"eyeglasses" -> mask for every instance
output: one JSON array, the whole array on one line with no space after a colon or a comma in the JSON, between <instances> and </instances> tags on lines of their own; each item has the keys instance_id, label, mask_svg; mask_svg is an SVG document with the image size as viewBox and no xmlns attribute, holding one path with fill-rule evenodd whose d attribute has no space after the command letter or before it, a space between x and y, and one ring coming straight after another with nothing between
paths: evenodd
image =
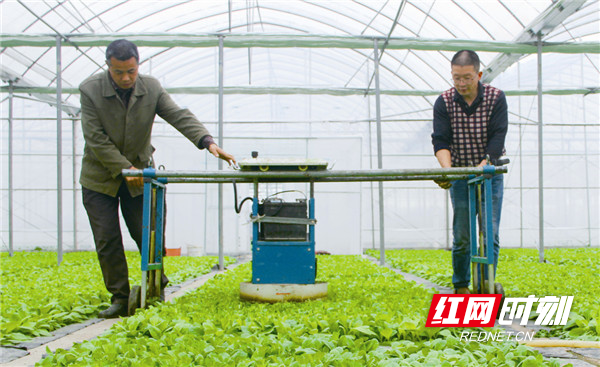
<instances>
[{"instance_id":1,"label":"eyeglasses","mask_svg":"<svg viewBox=\"0 0 600 367\"><path fill-rule=\"evenodd\" d=\"M475 78L471 77L473 76L468 76L462 77L454 76L453 75L452 80L455 84L465 83L463 84L469 84L473 82Z\"/></svg>"}]
</instances>

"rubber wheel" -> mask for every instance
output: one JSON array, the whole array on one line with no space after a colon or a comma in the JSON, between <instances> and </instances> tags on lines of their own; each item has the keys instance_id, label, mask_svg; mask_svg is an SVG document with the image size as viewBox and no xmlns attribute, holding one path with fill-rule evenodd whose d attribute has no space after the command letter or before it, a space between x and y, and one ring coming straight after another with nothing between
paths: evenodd
<instances>
[{"instance_id":1,"label":"rubber wheel","mask_svg":"<svg viewBox=\"0 0 600 367\"><path fill-rule=\"evenodd\" d=\"M502 285L499 283L495 283L494 286L494 293L496 294L500 294L502 295L501 300L496 317L498 319L500 315L505 299L505 292Z\"/></svg>"},{"instance_id":2,"label":"rubber wheel","mask_svg":"<svg viewBox=\"0 0 600 367\"><path fill-rule=\"evenodd\" d=\"M502 285L501 284L496 282L494 285L494 293L496 294L500 294L504 297L501 298L504 298L505 293Z\"/></svg>"},{"instance_id":3,"label":"rubber wheel","mask_svg":"<svg viewBox=\"0 0 600 367\"><path fill-rule=\"evenodd\" d=\"M129 295L128 304L128 315L131 316L135 314L136 309L140 308L141 304L141 287L136 285L132 287Z\"/></svg>"}]
</instances>

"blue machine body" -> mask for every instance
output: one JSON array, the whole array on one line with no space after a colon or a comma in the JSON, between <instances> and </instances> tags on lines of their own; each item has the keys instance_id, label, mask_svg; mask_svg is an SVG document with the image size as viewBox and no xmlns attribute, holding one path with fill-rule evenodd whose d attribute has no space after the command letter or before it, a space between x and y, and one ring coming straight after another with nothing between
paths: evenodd
<instances>
[{"instance_id":1,"label":"blue machine body","mask_svg":"<svg viewBox=\"0 0 600 367\"><path fill-rule=\"evenodd\" d=\"M252 250L252 284L315 284L316 274L315 239L314 224L309 225L308 241L263 241L259 240L259 223L255 221L253 225ZM314 198L310 197L308 204L308 215L309 219L314 219ZM258 216L258 197L253 197L252 214L253 217Z\"/></svg>"}]
</instances>

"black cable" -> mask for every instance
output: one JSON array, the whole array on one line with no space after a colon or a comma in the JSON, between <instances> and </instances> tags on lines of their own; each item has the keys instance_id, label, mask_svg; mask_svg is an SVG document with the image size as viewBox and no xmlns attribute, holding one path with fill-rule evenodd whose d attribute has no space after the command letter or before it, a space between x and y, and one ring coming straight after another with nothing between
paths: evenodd
<instances>
[{"instance_id":1,"label":"black cable","mask_svg":"<svg viewBox=\"0 0 600 367\"><path fill-rule=\"evenodd\" d=\"M305 200L307 200L306 194L304 192L297 190L283 190L285 191L280 191L268 196L263 200L263 204L267 202L274 202L274 200L269 198L284 193L297 192L303 195ZM284 205L284 202L281 198L279 202L280 204L276 211L273 213L269 213L269 216L277 216L282 209Z\"/></svg>"},{"instance_id":2,"label":"black cable","mask_svg":"<svg viewBox=\"0 0 600 367\"><path fill-rule=\"evenodd\" d=\"M237 214L241 213L241 209L245 201L254 199L251 197L247 197L243 199L239 205L239 208L238 206L237 189L235 180L232 180L233 184L234 192L234 208Z\"/></svg>"},{"instance_id":3,"label":"black cable","mask_svg":"<svg viewBox=\"0 0 600 367\"><path fill-rule=\"evenodd\" d=\"M295 192L297 192L303 195L306 201L307 197L306 194L303 192L299 190L285 190L283 191L277 192L268 196L264 199L266 200L271 197L284 193Z\"/></svg>"}]
</instances>

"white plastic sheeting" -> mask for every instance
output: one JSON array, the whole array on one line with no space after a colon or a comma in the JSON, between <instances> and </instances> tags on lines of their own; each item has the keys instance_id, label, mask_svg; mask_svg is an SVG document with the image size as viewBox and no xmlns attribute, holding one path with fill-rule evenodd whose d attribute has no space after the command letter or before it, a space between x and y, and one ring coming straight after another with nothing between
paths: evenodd
<instances>
[{"instance_id":1,"label":"white plastic sheeting","mask_svg":"<svg viewBox=\"0 0 600 367\"><path fill-rule=\"evenodd\" d=\"M64 103L78 108L78 94L69 94L84 78L102 69L107 38L132 37L140 40L141 72L158 77L180 105L190 108L217 135L218 48L213 44L220 34L225 36L224 66L225 149L242 159L256 149L264 156L302 156L336 160L335 168L376 168L375 110L372 38L379 38L382 51L380 75L384 168L436 168L430 141L432 107L438 92L450 87L449 60L460 43L479 49L484 68L503 51L531 53L535 45L514 44L515 37L546 10L561 4L550 1L332 1L101 1L7 1L0 2L2 43L0 62L3 78L42 88L52 98L56 85L56 49L51 45L57 33L69 40L61 50ZM542 38L548 51L543 54L543 90L569 90L543 96L546 245L598 246L600 234L598 164L600 156L599 107L599 1L585 1L581 8ZM13 221L15 249L56 248L56 110L38 100L37 94L15 93L13 136ZM507 176L501 233L502 246L536 246L538 241L537 104L536 54L527 54L491 82L508 92L510 126L506 147L512 162ZM378 244L377 184L372 196L371 184L317 184L317 248L338 253L355 253ZM431 182L385 183L386 245L390 247L447 247L445 193ZM216 252L216 186L169 185L167 243L190 253ZM90 230L81 202L78 182L73 206L73 195L72 120L63 120L63 209L64 250L74 249L73 226L77 231L77 249L93 249ZM167 124L155 125L154 140L157 161L171 169L216 169L216 160L198 151ZM225 187L225 248L228 253L246 252L249 247L247 216L234 215L231 188ZM8 249L8 93L2 89L2 250ZM83 144L79 122L75 120L75 182L78 176ZM10 46L28 40L39 45ZM186 39L195 37L195 43L186 44Z\"/></svg>"}]
</instances>

